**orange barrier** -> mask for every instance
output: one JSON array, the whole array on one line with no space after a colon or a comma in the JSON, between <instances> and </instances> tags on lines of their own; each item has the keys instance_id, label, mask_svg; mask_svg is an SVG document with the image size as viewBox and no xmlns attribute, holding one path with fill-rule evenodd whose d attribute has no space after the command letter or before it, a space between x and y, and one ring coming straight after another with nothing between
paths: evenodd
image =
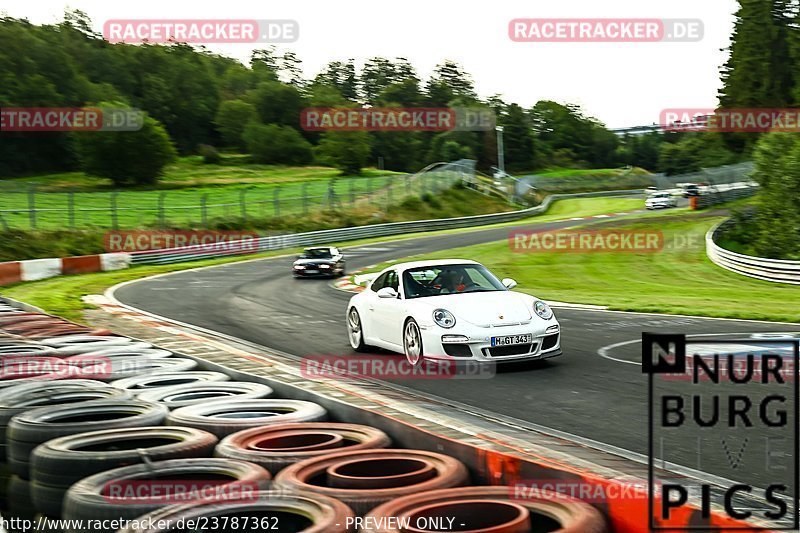
<instances>
[{"instance_id":1,"label":"orange barrier","mask_svg":"<svg viewBox=\"0 0 800 533\"><path fill-rule=\"evenodd\" d=\"M6 263L0 263L0 285L7 285L19 282L22 280L20 262L8 262Z\"/></svg>"},{"instance_id":2,"label":"orange barrier","mask_svg":"<svg viewBox=\"0 0 800 533\"><path fill-rule=\"evenodd\" d=\"M625 483L618 480L605 478L597 474L579 470L568 464L547 460L539 464L533 463L505 453L478 448L478 459L492 484L513 486L519 484L526 485L532 481L532 476L523 473L526 469L529 473L532 465L542 478L552 479L557 477L568 483L579 484L589 487L592 494L602 494L602 501L592 501L593 505L605 513L615 533L649 533L649 508L645 485L640 491L621 490ZM672 528L676 531L682 531L691 525L693 529L702 527L729 528L733 531L765 531L745 522L712 512L710 518L702 518L700 508L687 507L673 509L669 520L661 520L656 516L653 526L661 528ZM657 494L653 502L654 511L660 508L661 502ZM525 499L524 493L519 497Z\"/></svg>"},{"instance_id":3,"label":"orange barrier","mask_svg":"<svg viewBox=\"0 0 800 533\"><path fill-rule=\"evenodd\" d=\"M62 258L62 274L65 275L98 272L102 270L101 265L101 260L99 255L89 255L85 256Z\"/></svg>"}]
</instances>

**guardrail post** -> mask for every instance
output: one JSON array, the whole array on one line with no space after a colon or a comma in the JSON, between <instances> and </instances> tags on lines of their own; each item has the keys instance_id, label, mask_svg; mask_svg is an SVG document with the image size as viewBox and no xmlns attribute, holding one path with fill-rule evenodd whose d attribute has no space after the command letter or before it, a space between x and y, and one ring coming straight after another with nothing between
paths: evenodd
<instances>
[{"instance_id":1,"label":"guardrail post","mask_svg":"<svg viewBox=\"0 0 800 533\"><path fill-rule=\"evenodd\" d=\"M166 226L165 213L165 205L166 192L160 192L158 199L158 216L159 224L162 228Z\"/></svg>"},{"instance_id":2,"label":"guardrail post","mask_svg":"<svg viewBox=\"0 0 800 533\"><path fill-rule=\"evenodd\" d=\"M273 192L274 215L276 217L280 216L280 192L281 188L276 186Z\"/></svg>"},{"instance_id":3,"label":"guardrail post","mask_svg":"<svg viewBox=\"0 0 800 533\"><path fill-rule=\"evenodd\" d=\"M334 186L334 182L332 178L328 185L328 197L329 209L333 210L335 209L336 197Z\"/></svg>"},{"instance_id":4,"label":"guardrail post","mask_svg":"<svg viewBox=\"0 0 800 533\"><path fill-rule=\"evenodd\" d=\"M392 203L392 183L391 178L388 183L387 190L387 210L388 210Z\"/></svg>"},{"instance_id":5,"label":"guardrail post","mask_svg":"<svg viewBox=\"0 0 800 533\"><path fill-rule=\"evenodd\" d=\"M334 178L331 178L328 182L328 209L332 210L336 208L336 192L333 187L334 187L333 183L335 182Z\"/></svg>"},{"instance_id":6,"label":"guardrail post","mask_svg":"<svg viewBox=\"0 0 800 533\"><path fill-rule=\"evenodd\" d=\"M304 182L302 186L302 190L301 192L302 196L303 214L306 215L308 214L308 197L307 188L309 184L309 182Z\"/></svg>"},{"instance_id":7,"label":"guardrail post","mask_svg":"<svg viewBox=\"0 0 800 533\"><path fill-rule=\"evenodd\" d=\"M351 178L349 181L349 190L350 204L354 206L356 199L355 188L354 183L355 185L355 178Z\"/></svg>"},{"instance_id":8,"label":"guardrail post","mask_svg":"<svg viewBox=\"0 0 800 533\"><path fill-rule=\"evenodd\" d=\"M371 177L368 176L366 179L366 185L368 201L373 204L372 193L372 181Z\"/></svg>"},{"instance_id":9,"label":"guardrail post","mask_svg":"<svg viewBox=\"0 0 800 533\"><path fill-rule=\"evenodd\" d=\"M117 197L120 192L115 190L111 193L110 197L111 211L112 225L112 229L117 230L119 229L118 221L117 202Z\"/></svg>"},{"instance_id":10,"label":"guardrail post","mask_svg":"<svg viewBox=\"0 0 800 533\"><path fill-rule=\"evenodd\" d=\"M68 224L70 228L75 229L75 213L74 196L74 192L70 191L67 198L68 206Z\"/></svg>"},{"instance_id":11,"label":"guardrail post","mask_svg":"<svg viewBox=\"0 0 800 533\"><path fill-rule=\"evenodd\" d=\"M241 217L245 223L247 220L247 213L245 196L249 189L245 188L240 191L239 198Z\"/></svg>"},{"instance_id":12,"label":"guardrail post","mask_svg":"<svg viewBox=\"0 0 800 533\"><path fill-rule=\"evenodd\" d=\"M207 227L208 223L207 202L208 197L208 193L203 193L201 197L201 223L203 227Z\"/></svg>"},{"instance_id":13,"label":"guardrail post","mask_svg":"<svg viewBox=\"0 0 800 533\"><path fill-rule=\"evenodd\" d=\"M36 185L34 184L29 186L28 191L28 200L29 220L31 229L36 229L36 201L35 203Z\"/></svg>"}]
</instances>

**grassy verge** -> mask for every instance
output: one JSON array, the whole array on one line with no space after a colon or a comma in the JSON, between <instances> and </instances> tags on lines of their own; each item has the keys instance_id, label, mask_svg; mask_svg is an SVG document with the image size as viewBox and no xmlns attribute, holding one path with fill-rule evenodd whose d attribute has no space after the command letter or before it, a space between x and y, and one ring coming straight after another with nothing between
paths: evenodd
<instances>
[{"instance_id":1,"label":"grassy verge","mask_svg":"<svg viewBox=\"0 0 800 533\"><path fill-rule=\"evenodd\" d=\"M547 193L567 193L621 189L641 189L654 184L652 177L646 170L638 168L630 169L554 169L532 173L535 177L532 183L538 190Z\"/></svg>"},{"instance_id":2,"label":"grassy verge","mask_svg":"<svg viewBox=\"0 0 800 533\"><path fill-rule=\"evenodd\" d=\"M82 310L94 307L80 300L82 296L101 293L115 284L152 275L232 262L254 258L296 253L298 250L284 250L244 257L233 257L175 264L151 266L139 266L127 270L74 276L64 276L40 281L23 283L0 289L1 294L35 305L51 313L80 322L82 318ZM529 218L526 222L544 222L551 220L615 212L628 209L641 204L641 200L624 198L583 198L557 201L546 215ZM395 237L381 237L350 242L348 246L452 233L452 231L438 231L407 234ZM508 226L512 224L499 224L492 226L483 226L475 229L465 228L456 231L461 232L500 226ZM514 224L519 225L521 221Z\"/></svg>"},{"instance_id":3,"label":"grassy verge","mask_svg":"<svg viewBox=\"0 0 800 533\"><path fill-rule=\"evenodd\" d=\"M153 190L174 190L187 188L260 185L281 185L342 177L336 168L309 166L303 167L290 167L279 165L268 165L252 163L247 155L233 154L225 154L219 164L205 164L200 156L191 156L181 157L174 163L166 167L163 176L156 185L134 188L138 192L145 192ZM26 187L32 185L37 185L38 190L44 193L53 193L70 191L87 193L112 191L114 187L110 180L86 174L82 172L63 172L50 174L3 179L10 186ZM364 169L361 177L396 174L390 171L379 171L375 169Z\"/></svg>"},{"instance_id":4,"label":"grassy verge","mask_svg":"<svg viewBox=\"0 0 800 533\"><path fill-rule=\"evenodd\" d=\"M463 257L481 262L502 277L512 277L519 282L519 290L552 300L589 304L606 305L615 310L700 315L704 316L800 322L800 287L770 283L741 276L717 267L706 258L703 238L706 230L724 218L688 216L652 217L645 221L622 224L602 224L603 229L611 229L617 226L626 230L663 231L665 247L662 251L653 253L561 253L555 252L515 253L510 250L508 240L445 251L413 258L424 259Z\"/></svg>"},{"instance_id":5,"label":"grassy verge","mask_svg":"<svg viewBox=\"0 0 800 533\"><path fill-rule=\"evenodd\" d=\"M163 203L164 222L175 225L196 225L202 221L229 220L242 216L259 217L320 210L329 204L331 188L340 203L377 193L393 183L397 199L405 192L404 183L398 182L398 173L365 168L361 176L340 176L336 169L325 167L291 167L251 164L241 156L229 156L220 164L204 164L199 157L184 157L166 169L164 177L154 186L128 188L115 193L110 181L75 172L0 180L0 227L49 229L113 227L112 207L116 204L116 224L123 229L162 223L160 207ZM36 211L34 221L30 214L31 200ZM205 214L198 208L205 202Z\"/></svg>"}]
</instances>

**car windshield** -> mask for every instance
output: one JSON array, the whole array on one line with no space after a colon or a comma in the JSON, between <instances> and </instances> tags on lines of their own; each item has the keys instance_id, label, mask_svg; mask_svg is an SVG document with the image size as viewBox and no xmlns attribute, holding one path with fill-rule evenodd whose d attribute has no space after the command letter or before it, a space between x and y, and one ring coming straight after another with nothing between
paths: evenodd
<instances>
[{"instance_id":1,"label":"car windshield","mask_svg":"<svg viewBox=\"0 0 800 533\"><path fill-rule=\"evenodd\" d=\"M328 258L332 257L330 249L326 248L317 248L313 249L306 249L301 255L302 258L311 258L315 259Z\"/></svg>"},{"instance_id":2,"label":"car windshield","mask_svg":"<svg viewBox=\"0 0 800 533\"><path fill-rule=\"evenodd\" d=\"M487 269L481 265L471 264L452 264L423 267L406 270L403 275L403 288L406 299L453 294L479 292L507 291L506 287Z\"/></svg>"}]
</instances>

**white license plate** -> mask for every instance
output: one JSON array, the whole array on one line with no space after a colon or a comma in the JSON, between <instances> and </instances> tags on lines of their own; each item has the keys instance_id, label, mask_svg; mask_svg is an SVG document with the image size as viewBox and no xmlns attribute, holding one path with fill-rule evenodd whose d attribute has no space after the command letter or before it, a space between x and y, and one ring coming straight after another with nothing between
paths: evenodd
<instances>
[{"instance_id":1,"label":"white license plate","mask_svg":"<svg viewBox=\"0 0 800 533\"><path fill-rule=\"evenodd\" d=\"M533 339L532 334L524 334L522 335L500 336L491 338L491 346L493 347L514 345L523 344L528 344L532 343Z\"/></svg>"},{"instance_id":2,"label":"white license plate","mask_svg":"<svg viewBox=\"0 0 800 533\"><path fill-rule=\"evenodd\" d=\"M317 269L307 269L306 272L309 273L319 273L319 270Z\"/></svg>"}]
</instances>

